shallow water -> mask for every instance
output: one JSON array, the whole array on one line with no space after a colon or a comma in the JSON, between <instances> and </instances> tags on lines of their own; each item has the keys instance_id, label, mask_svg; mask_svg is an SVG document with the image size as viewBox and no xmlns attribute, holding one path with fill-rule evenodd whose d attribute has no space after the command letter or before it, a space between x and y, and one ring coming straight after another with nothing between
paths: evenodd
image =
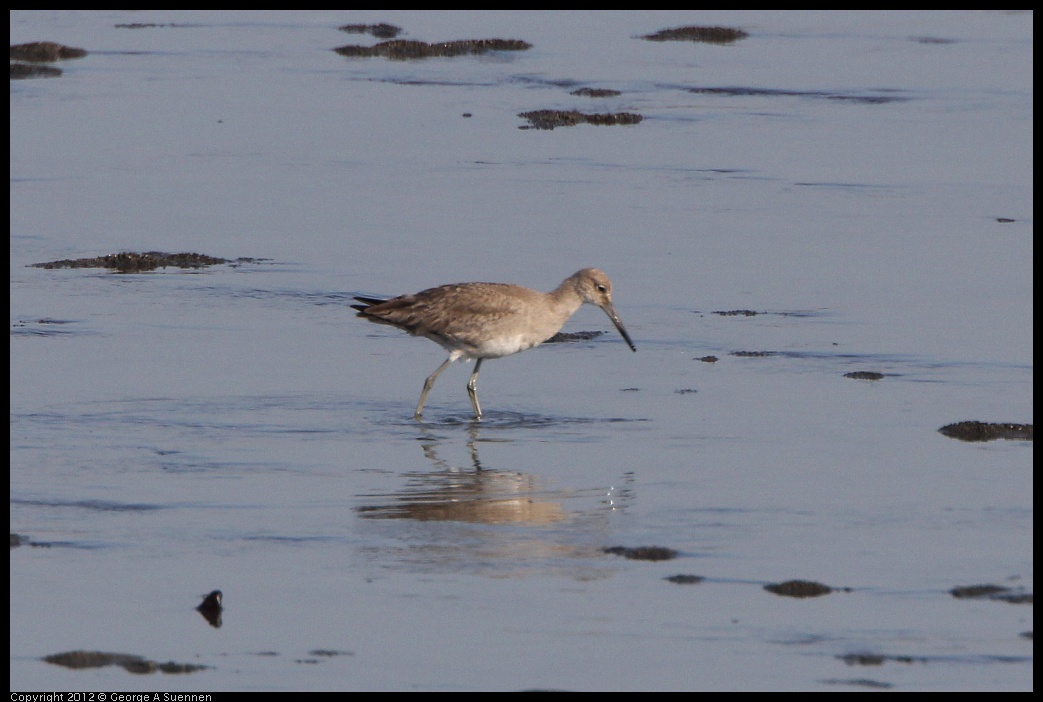
<instances>
[{"instance_id":1,"label":"shallow water","mask_svg":"<svg viewBox=\"0 0 1043 702\"><path fill-rule=\"evenodd\" d=\"M952 421L1032 422L1032 13L1009 12L235 12L13 11L11 44L44 39L88 49L86 58L60 62L61 77L11 82L11 530L30 541L11 552L11 690L421 689L1031 690L1032 604L952 597L954 587L988 583L1032 593L1032 442L960 443L936 431ZM484 365L478 386L487 419L471 423L466 368L450 367L430 394L423 423L411 418L423 379L445 358L436 345L354 319L352 294L393 295L466 279L514 282L547 291L584 266L601 267L614 279L616 306L639 350L632 354L600 311L584 307L565 329L607 331L593 340L555 344ZM354 22L398 24L408 40L524 39L531 50L411 61L342 58L330 49L378 40L335 29ZM255 263L123 275L95 269L43 270L29 264L127 251L192 251ZM78 649L208 666L196 672L135 675L118 666L73 670L42 659ZM640 124L523 129L522 111L639 112ZM751 35L730 45L644 41L641 35L689 24L741 27ZM818 598L780 598L762 587L797 578L836 588ZM602 552L612 546L669 546L679 558L649 563ZM225 594L219 629L191 610L214 588ZM609 99L569 95L580 86L620 90ZM691 586L663 580L679 573L705 577ZM852 370L884 373L879 381L844 378ZM187 26L116 28L131 22Z\"/></svg>"}]
</instances>

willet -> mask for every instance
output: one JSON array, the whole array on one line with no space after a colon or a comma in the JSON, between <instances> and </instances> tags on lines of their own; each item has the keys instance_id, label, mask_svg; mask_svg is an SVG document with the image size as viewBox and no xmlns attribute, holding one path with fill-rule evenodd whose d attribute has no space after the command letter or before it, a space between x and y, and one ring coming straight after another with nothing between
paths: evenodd
<instances>
[{"instance_id":1,"label":"willet","mask_svg":"<svg viewBox=\"0 0 1043 702\"><path fill-rule=\"evenodd\" d=\"M477 420L483 416L476 393L476 379L484 359L504 357L539 345L557 333L582 304L591 303L604 310L631 349L637 351L612 303L612 286L607 276L598 269L588 268L575 272L550 293L544 293L516 285L478 282L443 285L412 294L386 299L355 297L362 304L353 306L359 316L373 322L397 327L413 335L427 337L449 351L449 356L425 381L414 417L420 418L426 399L438 376L453 362L460 359L477 361L466 388Z\"/></svg>"}]
</instances>

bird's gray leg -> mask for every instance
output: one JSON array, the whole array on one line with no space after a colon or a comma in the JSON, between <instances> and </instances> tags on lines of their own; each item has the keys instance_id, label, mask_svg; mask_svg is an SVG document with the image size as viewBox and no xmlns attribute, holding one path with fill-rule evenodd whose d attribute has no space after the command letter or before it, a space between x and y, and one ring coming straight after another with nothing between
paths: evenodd
<instances>
[{"instance_id":1,"label":"bird's gray leg","mask_svg":"<svg viewBox=\"0 0 1043 702\"><path fill-rule=\"evenodd\" d=\"M482 417L482 413L479 404L476 391L476 381L480 368L483 359L479 357L476 361L476 365L474 370L467 385L467 389L475 414L475 419L479 421Z\"/></svg>"},{"instance_id":2,"label":"bird's gray leg","mask_svg":"<svg viewBox=\"0 0 1043 702\"><path fill-rule=\"evenodd\" d=\"M436 379L454 359L451 355L447 360L440 365L425 381L424 385L415 413L414 417L418 419L421 417L422 409L425 403L428 394L432 388Z\"/></svg>"}]
</instances>

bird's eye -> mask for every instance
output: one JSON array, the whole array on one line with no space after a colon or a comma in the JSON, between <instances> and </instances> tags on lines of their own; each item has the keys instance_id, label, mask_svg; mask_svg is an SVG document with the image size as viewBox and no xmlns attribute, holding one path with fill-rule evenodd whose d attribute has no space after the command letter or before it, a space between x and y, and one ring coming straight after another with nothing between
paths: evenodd
<instances>
[{"instance_id":1,"label":"bird's eye","mask_svg":"<svg viewBox=\"0 0 1043 702\"><path fill-rule=\"evenodd\" d=\"M596 287L599 292L606 292L607 289L606 286L598 284Z\"/></svg>"}]
</instances>

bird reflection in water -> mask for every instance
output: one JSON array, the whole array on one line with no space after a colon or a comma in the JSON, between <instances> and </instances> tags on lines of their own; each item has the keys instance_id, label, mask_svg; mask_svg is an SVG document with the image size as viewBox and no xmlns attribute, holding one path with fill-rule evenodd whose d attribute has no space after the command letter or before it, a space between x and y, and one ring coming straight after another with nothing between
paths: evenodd
<instances>
[{"instance_id":1,"label":"bird reflection in water","mask_svg":"<svg viewBox=\"0 0 1043 702\"><path fill-rule=\"evenodd\" d=\"M548 484L548 479L541 475L494 469L482 465L478 456L478 423L472 423L467 444L471 465L454 465L437 455L447 442L424 429L423 454L435 469L404 472L405 486L390 493L361 495L362 504L355 508L359 517L368 520L402 520L409 523L370 531L380 543L366 547L366 557L399 567L489 573L499 578L551 573L586 581L608 577L616 566L603 553L609 516L632 502L633 473L624 472L621 486L564 489Z\"/></svg>"},{"instance_id":2,"label":"bird reflection in water","mask_svg":"<svg viewBox=\"0 0 1043 702\"><path fill-rule=\"evenodd\" d=\"M514 524L545 525L567 520L568 514L560 502L564 495L555 495L541 488L539 476L510 471L483 468L478 457L476 428L471 428L468 445L472 466L468 469L452 466L437 455L438 440L433 439L422 444L423 455L435 465L436 471L417 471L405 473L407 484L401 491L388 495L372 495L367 497L391 498L390 502L357 507L360 517L378 519L410 519L422 521L452 521L489 524Z\"/></svg>"}]
</instances>

